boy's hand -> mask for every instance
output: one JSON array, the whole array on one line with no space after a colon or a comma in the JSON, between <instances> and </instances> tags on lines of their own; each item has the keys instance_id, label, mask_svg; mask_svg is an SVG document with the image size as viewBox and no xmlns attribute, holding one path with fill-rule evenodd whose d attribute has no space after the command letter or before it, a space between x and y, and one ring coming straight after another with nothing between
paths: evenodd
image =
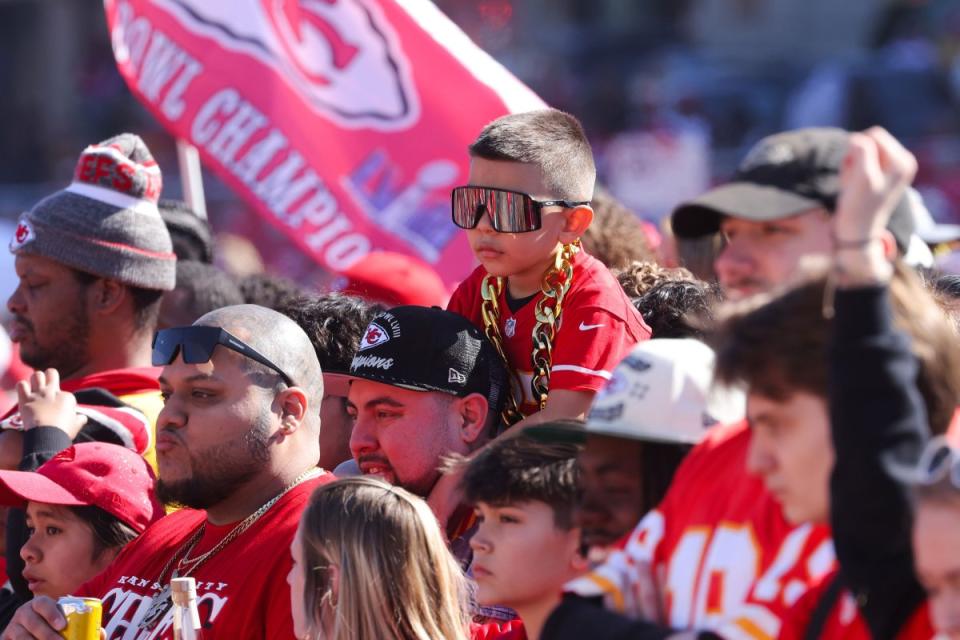
<instances>
[{"instance_id":1,"label":"boy's hand","mask_svg":"<svg viewBox=\"0 0 960 640\"><path fill-rule=\"evenodd\" d=\"M45 640L62 640L62 636L57 632L66 627L66 621L55 600L46 596L38 596L19 607L3 633L2 640L26 640L30 639Z\"/></svg>"},{"instance_id":2,"label":"boy's hand","mask_svg":"<svg viewBox=\"0 0 960 640\"><path fill-rule=\"evenodd\" d=\"M61 429L74 439L88 419L76 412L77 403L73 394L60 389L58 373L56 369L48 369L44 371L35 371L29 379L17 383L19 410L25 431L40 426L53 426Z\"/></svg>"},{"instance_id":3,"label":"boy's hand","mask_svg":"<svg viewBox=\"0 0 960 640\"><path fill-rule=\"evenodd\" d=\"M840 243L853 243L873 238L881 238L892 213L916 174L917 162L914 156L883 128L874 127L861 133L850 133L848 152L840 171L840 190L834 220L834 235Z\"/></svg>"}]
</instances>

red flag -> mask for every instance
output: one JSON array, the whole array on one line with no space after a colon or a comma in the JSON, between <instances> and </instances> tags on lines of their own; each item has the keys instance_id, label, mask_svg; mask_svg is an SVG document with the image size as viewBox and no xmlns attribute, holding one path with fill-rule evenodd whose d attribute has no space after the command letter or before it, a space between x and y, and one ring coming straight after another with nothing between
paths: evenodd
<instances>
[{"instance_id":1,"label":"red flag","mask_svg":"<svg viewBox=\"0 0 960 640\"><path fill-rule=\"evenodd\" d=\"M235 191L320 263L340 272L375 248L412 254L431 263L449 286L463 278L475 262L464 237L450 221L450 189L466 180L468 162L466 147L486 123L508 112L542 108L543 101L474 44L427 0L104 0L117 66L130 87L172 134L197 146L205 160Z\"/></svg>"}]
</instances>

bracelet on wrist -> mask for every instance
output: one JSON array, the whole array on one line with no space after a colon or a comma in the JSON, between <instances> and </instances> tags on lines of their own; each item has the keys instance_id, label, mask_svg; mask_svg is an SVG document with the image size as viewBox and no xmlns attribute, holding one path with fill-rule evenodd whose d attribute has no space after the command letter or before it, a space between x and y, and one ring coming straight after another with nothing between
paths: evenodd
<instances>
[{"instance_id":1,"label":"bracelet on wrist","mask_svg":"<svg viewBox=\"0 0 960 640\"><path fill-rule=\"evenodd\" d=\"M847 240L833 236L833 246L835 250L856 249L862 249L869 246L875 242L880 241L882 238L875 236L869 236L863 239Z\"/></svg>"}]
</instances>

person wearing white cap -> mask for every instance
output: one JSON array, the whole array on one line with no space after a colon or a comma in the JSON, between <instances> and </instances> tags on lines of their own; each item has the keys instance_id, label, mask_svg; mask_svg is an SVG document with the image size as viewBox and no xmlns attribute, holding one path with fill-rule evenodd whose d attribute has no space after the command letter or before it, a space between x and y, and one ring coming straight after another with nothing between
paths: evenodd
<instances>
[{"instance_id":1,"label":"person wearing white cap","mask_svg":"<svg viewBox=\"0 0 960 640\"><path fill-rule=\"evenodd\" d=\"M566 428L531 427L528 431L536 437L547 439L563 438L585 441L585 446L578 458L582 495L580 517L584 543L593 548L608 547L627 535L646 513L661 501L677 468L692 445L696 444L712 424L733 422L744 418L745 400L742 392L712 387L714 353L706 344L693 339L656 339L639 344L613 371L610 381L598 394L582 428L571 422Z\"/></svg>"}]
</instances>

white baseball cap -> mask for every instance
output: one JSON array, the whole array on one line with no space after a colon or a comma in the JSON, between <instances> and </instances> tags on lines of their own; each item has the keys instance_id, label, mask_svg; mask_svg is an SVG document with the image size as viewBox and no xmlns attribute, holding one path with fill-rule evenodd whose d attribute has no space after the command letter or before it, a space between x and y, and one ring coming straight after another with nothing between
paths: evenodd
<instances>
[{"instance_id":1,"label":"white baseball cap","mask_svg":"<svg viewBox=\"0 0 960 640\"><path fill-rule=\"evenodd\" d=\"M706 344L694 339L655 339L641 343L616 367L609 382L596 396L586 422L586 433L657 442L691 444L699 442L707 428L717 423L728 423L742 419L745 414L745 394L739 390L712 386L715 354Z\"/></svg>"},{"instance_id":2,"label":"white baseball cap","mask_svg":"<svg viewBox=\"0 0 960 640\"><path fill-rule=\"evenodd\" d=\"M712 386L715 354L706 344L694 339L654 339L640 343L617 366L606 386L597 393L585 424L580 426L575 423L548 425L527 429L545 438L556 437L568 439L577 431L580 440L589 435L601 435L635 440L677 444L694 444L700 441L707 429L714 424L736 422L744 417L746 401L742 390Z\"/></svg>"}]
</instances>

